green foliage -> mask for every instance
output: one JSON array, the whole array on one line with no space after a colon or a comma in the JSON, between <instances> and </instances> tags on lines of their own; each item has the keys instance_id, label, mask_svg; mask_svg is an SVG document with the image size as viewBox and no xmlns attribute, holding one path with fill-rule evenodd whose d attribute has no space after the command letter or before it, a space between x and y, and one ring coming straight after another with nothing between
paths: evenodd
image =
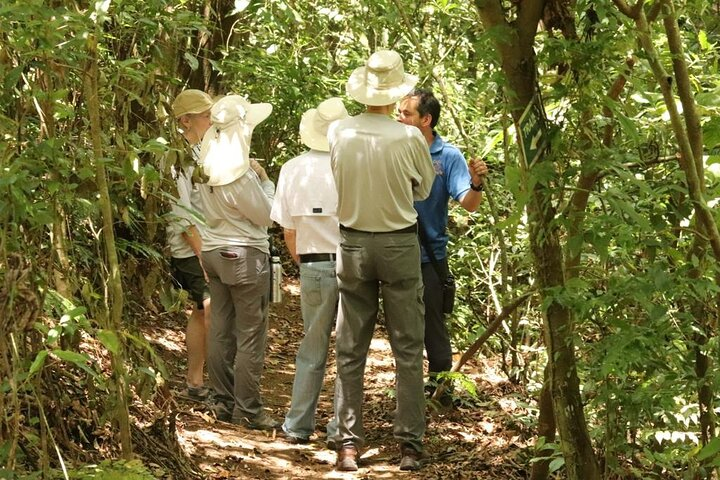
<instances>
[{"instance_id":1,"label":"green foliage","mask_svg":"<svg viewBox=\"0 0 720 480\"><path fill-rule=\"evenodd\" d=\"M86 465L82 467L68 472L68 478L75 480L89 480L93 479L114 480L153 480L160 477L155 476L140 460L105 460L96 465ZM65 478L59 471L52 478L60 479ZM158 472L162 475L163 472Z\"/></svg>"},{"instance_id":2,"label":"green foliage","mask_svg":"<svg viewBox=\"0 0 720 480\"><path fill-rule=\"evenodd\" d=\"M709 319L715 314L717 266L694 248L696 228L683 176L674 157L677 149L664 104L631 25L610 1L578 1L573 12L579 39L566 39L557 32L539 31L535 44L539 86L552 129L550 160L525 174L519 167L496 40L510 40L508 27L484 31L471 3L446 0L415 2L376 1L235 2L235 9L216 3L210 14L200 10L200 3L124 0L83 6L31 0L3 2L0 6L0 244L0 281L27 270L0 315L15 318L28 311L30 328L10 330L19 345L16 359L6 347L0 348L2 359L13 357L12 368L0 371L1 393L43 397L59 377L92 393L89 403L104 415L113 405L101 402L109 379L103 354L129 348L131 382L146 399L167 375L149 343L132 331L132 318L162 309L179 313L186 299L165 282L162 207L167 155L176 129L167 113L176 91L186 86L238 93L275 105L273 115L255 130L252 155L266 159L272 177L286 160L304 150L297 133L301 113L331 95L343 96L346 76L377 48L395 48L406 58L406 69L420 75L420 84L435 89L444 104L438 131L470 156L485 156L491 169L489 181L495 212L486 203L473 215L456 207L451 210L450 268L459 280L457 311L449 321L456 349L463 350L486 330L488 316L513 297L536 286L536 274L528 240L532 227L525 212L536 184L551 189L554 219L566 256L580 254L579 272L562 287L542 295L572 310L576 351L591 433L612 475L640 478L648 472L666 478L680 478L679 470L702 474L717 463L718 444L697 445L698 416L695 350L717 357L716 331L705 332L691 306L705 303ZM720 22L715 4L694 0L675 5L704 137L708 200L720 198L720 85L717 80ZM534 297L516 310L480 352L498 359L508 378L537 392L546 358L543 342L543 305ZM123 283L131 299L126 331L97 328L105 312L106 276L95 171L101 161L108 172ZM97 17L102 25L100 96L103 132L103 156L96 159L89 141L83 77L87 67L87 37ZM114 462L74 471L75 478L152 477L141 464ZM579 233L572 231L577 219L568 213L580 174L598 170ZM34 406L24 411L23 441L31 455L37 453L40 414ZM673 70L661 21L652 23L653 39L669 72ZM608 97L611 84L622 74L628 82L618 99ZM555 447L550 470L562 472L560 449ZM706 379L717 392L717 365L712 364ZM9 444L1 437L0 460L5 464ZM98 357L87 355L87 342L104 353ZM416 35L410 35L401 12L407 16ZM19 266L10 260L20 255L26 260ZM627 68L626 57L634 56L634 68ZM347 100L351 114L361 107ZM614 135L605 145L606 127Z\"/></svg>"}]
</instances>

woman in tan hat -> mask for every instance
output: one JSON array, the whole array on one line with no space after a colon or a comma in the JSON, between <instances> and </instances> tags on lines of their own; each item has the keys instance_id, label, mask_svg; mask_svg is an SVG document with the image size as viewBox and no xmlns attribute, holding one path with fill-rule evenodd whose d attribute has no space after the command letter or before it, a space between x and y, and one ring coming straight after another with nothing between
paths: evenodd
<instances>
[{"instance_id":1,"label":"woman in tan hat","mask_svg":"<svg viewBox=\"0 0 720 480\"><path fill-rule=\"evenodd\" d=\"M167 231L167 239L171 253L171 271L174 279L188 294L195 304L186 327L186 346L188 359L187 372L187 388L180 393L183 397L198 402L206 401L209 391L203 384L203 373L206 356L206 343L207 331L210 320L210 299L208 287L200 260L201 248L201 223L199 219L201 209L198 187L192 180L199 155L200 142L210 125L210 110L213 104L211 97L200 90L188 89L180 93L175 99L172 105L172 110L186 144L190 149L190 155L179 154L180 159L172 168L172 174L176 184L177 195L171 205L171 219Z\"/></svg>"}]
</instances>

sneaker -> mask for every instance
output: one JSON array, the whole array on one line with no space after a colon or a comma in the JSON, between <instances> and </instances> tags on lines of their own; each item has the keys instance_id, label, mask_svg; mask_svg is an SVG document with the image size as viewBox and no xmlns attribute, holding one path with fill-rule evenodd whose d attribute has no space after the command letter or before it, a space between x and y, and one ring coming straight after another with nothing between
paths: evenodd
<instances>
[{"instance_id":1,"label":"sneaker","mask_svg":"<svg viewBox=\"0 0 720 480\"><path fill-rule=\"evenodd\" d=\"M263 411L252 419L245 417L241 420L242 424L253 430L269 430L280 429L282 423L278 421L268 414Z\"/></svg>"},{"instance_id":2,"label":"sneaker","mask_svg":"<svg viewBox=\"0 0 720 480\"><path fill-rule=\"evenodd\" d=\"M187 400L199 403L203 403L207 402L210 396L210 389L204 386L198 387L194 387L188 386L177 394L178 396Z\"/></svg>"},{"instance_id":3,"label":"sneaker","mask_svg":"<svg viewBox=\"0 0 720 480\"><path fill-rule=\"evenodd\" d=\"M408 445L401 446L401 459L399 467L401 471L415 471L420 469L421 465L421 453L416 450L412 447Z\"/></svg>"},{"instance_id":4,"label":"sneaker","mask_svg":"<svg viewBox=\"0 0 720 480\"><path fill-rule=\"evenodd\" d=\"M283 436L286 442L290 444L302 445L310 443L310 439L306 437L302 437L293 435L285 431L284 428L281 428L278 433Z\"/></svg>"},{"instance_id":5,"label":"sneaker","mask_svg":"<svg viewBox=\"0 0 720 480\"><path fill-rule=\"evenodd\" d=\"M354 445L350 444L341 447L338 451L337 456L337 460L336 469L339 471L358 471L358 460L357 462L358 453L357 449Z\"/></svg>"}]
</instances>

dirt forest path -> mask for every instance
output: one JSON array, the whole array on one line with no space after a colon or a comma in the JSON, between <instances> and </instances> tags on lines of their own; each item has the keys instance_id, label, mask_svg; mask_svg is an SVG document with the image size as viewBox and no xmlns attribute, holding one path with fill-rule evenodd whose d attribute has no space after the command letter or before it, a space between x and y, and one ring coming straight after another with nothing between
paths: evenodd
<instances>
[{"instance_id":1,"label":"dirt forest path","mask_svg":"<svg viewBox=\"0 0 720 480\"><path fill-rule=\"evenodd\" d=\"M365 380L364 419L368 446L362 451L360 470L351 474L334 470L335 453L325 447L324 429L332 413L332 387L335 374L334 355L330 355L325 385L321 395L317 416L317 437L308 445L291 445L274 432L261 432L218 421L197 405L178 399L177 430L181 447L210 479L381 479L404 478L435 479L527 479L526 470L529 438L527 430L516 418L526 415L527 397L495 373L487 363L477 363L465 367L477 387L477 398L463 397L466 401L458 409L439 411L428 406L424 466L418 473L399 472L399 450L392 436L394 373L393 357L383 327L378 327L369 354ZM302 333L298 281L291 279L285 283L283 303L271 305L269 335L262 389L266 409L278 419L282 419L289 405L294 373L294 358ZM177 392L184 384L185 361L183 341L184 321L182 315L163 318L163 323L147 327L146 333L164 358L172 375L171 388Z\"/></svg>"}]
</instances>

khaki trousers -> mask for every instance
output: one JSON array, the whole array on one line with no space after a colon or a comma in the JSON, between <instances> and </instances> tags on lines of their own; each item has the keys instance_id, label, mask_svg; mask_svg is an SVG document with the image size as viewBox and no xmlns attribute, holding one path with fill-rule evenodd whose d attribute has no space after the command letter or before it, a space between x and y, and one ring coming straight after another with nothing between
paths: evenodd
<instances>
[{"instance_id":1,"label":"khaki trousers","mask_svg":"<svg viewBox=\"0 0 720 480\"><path fill-rule=\"evenodd\" d=\"M336 338L337 374L335 396L338 432L334 438L338 446L352 443L357 447L363 446L365 441L362 414L364 372L369 348L376 324L381 294L388 334L396 364L396 408L394 422L394 436L402 444L411 446L418 451L422 451L422 440L425 430L425 406L423 390L423 354L424 320L423 289L420 266L420 250L416 233L371 233L341 230L338 266L338 280L342 313L338 319Z\"/></svg>"}]
</instances>

